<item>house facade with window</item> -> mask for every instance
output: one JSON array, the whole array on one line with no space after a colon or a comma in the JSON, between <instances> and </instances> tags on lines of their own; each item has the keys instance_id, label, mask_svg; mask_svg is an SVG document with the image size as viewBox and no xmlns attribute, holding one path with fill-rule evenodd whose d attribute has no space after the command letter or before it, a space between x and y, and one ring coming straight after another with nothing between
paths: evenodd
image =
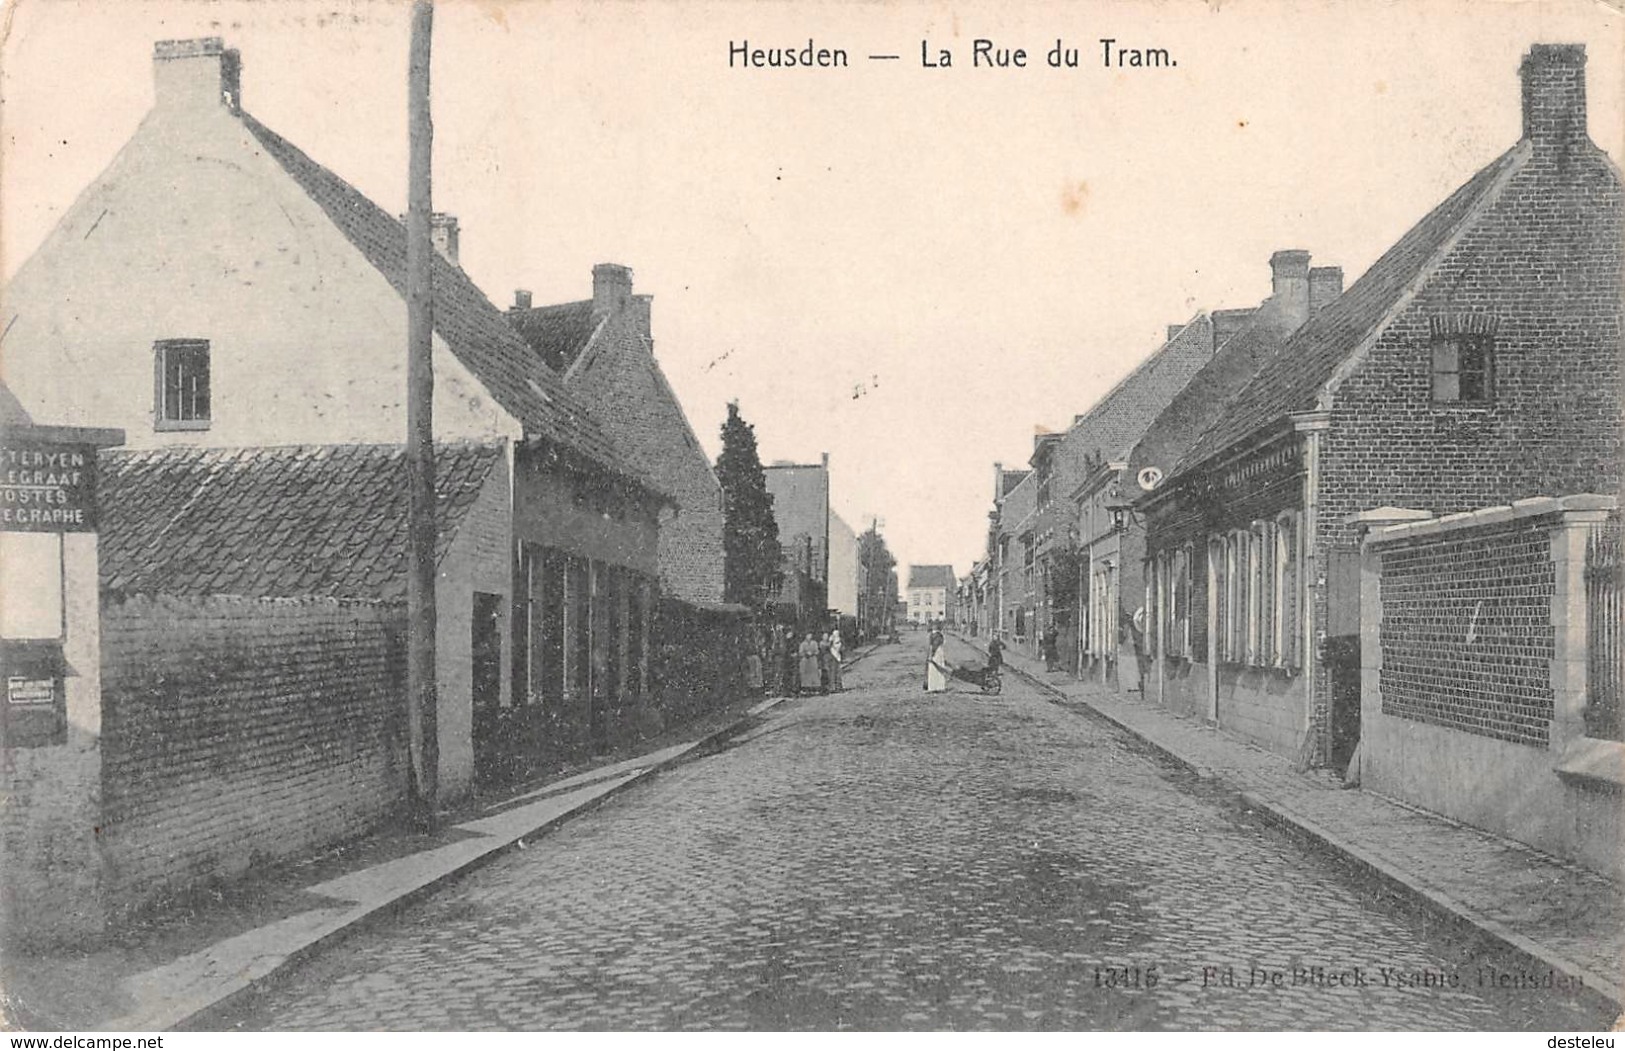
<instances>
[{"instance_id":1,"label":"house facade with window","mask_svg":"<svg viewBox=\"0 0 1625 1051\"><path fill-rule=\"evenodd\" d=\"M400 221L243 110L237 54L210 37L154 45L154 106L105 172L88 187L0 295L5 380L24 407L69 422L96 420L126 429L129 448L187 459L200 448L254 451L299 446L318 458L356 447L399 447L406 439L405 230ZM461 557L443 562L437 591L440 782L447 798L465 792L524 728L494 719L495 713L531 709L524 726L581 725L596 735L646 689L648 621L657 575L658 516L676 500L625 455L589 405L536 356L458 265L455 221L437 215L433 284L436 447L472 445L497 450L480 483L499 489L500 521ZM273 494L285 501L345 501L341 474L319 493L284 487ZM233 474L236 486L270 486L271 474ZM290 581L303 572L296 559L276 563ZM542 612L523 624L519 615L538 595ZM176 489L174 513L190 498ZM275 500L256 504L276 516Z\"/></svg>"},{"instance_id":2,"label":"house facade with window","mask_svg":"<svg viewBox=\"0 0 1625 1051\"><path fill-rule=\"evenodd\" d=\"M561 374L568 389L585 404L630 462L673 492L679 505L662 514L659 544L659 580L663 594L703 608L723 602L722 486L656 356L651 323L652 296L634 293L632 268L607 262L592 267L591 299L535 307L528 291L518 291L506 315L543 364Z\"/></svg>"},{"instance_id":3,"label":"house facade with window","mask_svg":"<svg viewBox=\"0 0 1625 1051\"><path fill-rule=\"evenodd\" d=\"M1128 628L1140 593L1140 533L1125 541L1126 519L1114 506L1116 473L1134 442L1168 402L1184 389L1214 354L1213 324L1204 314L1168 328L1166 340L1065 431L1043 454L1053 475L1051 505L1039 554L1045 609L1041 627L1055 624L1060 661L1069 671L1103 682L1137 689L1137 663L1119 658L1136 650Z\"/></svg>"},{"instance_id":4,"label":"house facade with window","mask_svg":"<svg viewBox=\"0 0 1625 1051\"><path fill-rule=\"evenodd\" d=\"M1540 496L1616 492L1621 479L1622 195L1620 172L1586 136L1584 50L1577 45L1535 45L1522 63L1523 136L1397 241L1360 279L1272 350L1139 504L1147 518L1160 653L1185 652L1162 662L1163 695L1175 677L1198 683L1205 717L1302 762L1345 767L1360 739L1359 531L1381 525L1381 508L1445 515Z\"/></svg>"},{"instance_id":5,"label":"house facade with window","mask_svg":"<svg viewBox=\"0 0 1625 1051\"><path fill-rule=\"evenodd\" d=\"M956 592L957 584L951 565L911 565L906 590L910 622L917 625L931 625L948 619Z\"/></svg>"},{"instance_id":6,"label":"house facade with window","mask_svg":"<svg viewBox=\"0 0 1625 1051\"><path fill-rule=\"evenodd\" d=\"M1029 645L1035 598L1034 576L1035 548L1032 526L1036 507L1036 480L1031 470L1007 470L1000 464L995 464L995 500L990 532L992 548L990 556L994 595L994 630L1005 644Z\"/></svg>"},{"instance_id":7,"label":"house facade with window","mask_svg":"<svg viewBox=\"0 0 1625 1051\"><path fill-rule=\"evenodd\" d=\"M1177 713L1207 718L1218 691L1230 682L1209 675L1218 665L1209 659L1205 530L1215 505L1204 497L1163 484L1167 472L1182 461L1196 441L1223 413L1227 405L1303 322L1342 293L1341 268L1309 266L1309 252L1283 249L1270 256L1271 294L1257 307L1213 311L1210 317L1215 353L1182 391L1173 398L1140 437L1117 470L1103 470L1099 479L1078 495L1093 502L1092 518L1109 528L1115 513L1124 518L1125 528L1140 533L1144 570L1139 622L1146 694ZM1248 709L1232 709L1229 725L1246 724Z\"/></svg>"}]
</instances>

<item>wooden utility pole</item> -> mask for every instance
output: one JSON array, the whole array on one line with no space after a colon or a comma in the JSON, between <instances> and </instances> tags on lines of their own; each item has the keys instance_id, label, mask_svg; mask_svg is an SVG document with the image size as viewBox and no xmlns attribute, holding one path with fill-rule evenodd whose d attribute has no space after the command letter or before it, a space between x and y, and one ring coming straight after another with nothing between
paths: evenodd
<instances>
[{"instance_id":1,"label":"wooden utility pole","mask_svg":"<svg viewBox=\"0 0 1625 1051\"><path fill-rule=\"evenodd\" d=\"M412 18L409 67L409 174L407 219L407 458L409 488L407 619L408 623L407 689L410 793L417 819L432 824L438 803L438 752L435 642L437 622L435 604L436 560L432 352L433 330L432 266L434 249L430 232L432 206L431 183L432 125L430 106L430 68L433 7L431 0L415 0Z\"/></svg>"}]
</instances>

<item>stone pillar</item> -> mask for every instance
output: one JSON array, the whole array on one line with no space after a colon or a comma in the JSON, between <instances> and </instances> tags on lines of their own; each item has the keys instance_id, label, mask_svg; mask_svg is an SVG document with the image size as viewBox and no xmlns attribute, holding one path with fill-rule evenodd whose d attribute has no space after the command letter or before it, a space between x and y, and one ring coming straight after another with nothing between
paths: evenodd
<instances>
[{"instance_id":1,"label":"stone pillar","mask_svg":"<svg viewBox=\"0 0 1625 1051\"><path fill-rule=\"evenodd\" d=\"M1554 644L1551 673L1554 708L1548 743L1549 749L1560 754L1568 743L1585 736L1584 711L1588 701L1588 609L1585 574L1587 543L1592 529L1608 520L1613 498L1587 495L1562 497L1563 512L1552 527L1551 552L1555 573L1552 613Z\"/></svg>"}]
</instances>

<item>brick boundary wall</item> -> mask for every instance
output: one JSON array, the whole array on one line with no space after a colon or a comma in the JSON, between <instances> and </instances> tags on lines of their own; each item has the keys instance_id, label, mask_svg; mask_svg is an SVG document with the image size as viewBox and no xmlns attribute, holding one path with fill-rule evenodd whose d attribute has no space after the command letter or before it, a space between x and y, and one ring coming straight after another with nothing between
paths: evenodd
<instances>
[{"instance_id":1,"label":"brick boundary wall","mask_svg":"<svg viewBox=\"0 0 1625 1051\"><path fill-rule=\"evenodd\" d=\"M114 915L244 873L263 863L302 855L364 832L397 809L406 798L403 741L404 609L398 605L311 599L139 597L104 601L102 612L103 713L102 778L109 903Z\"/></svg>"},{"instance_id":2,"label":"brick boundary wall","mask_svg":"<svg viewBox=\"0 0 1625 1051\"><path fill-rule=\"evenodd\" d=\"M1552 606L1556 583L1549 521L1525 519L1463 530L1382 549L1382 713L1544 749L1549 742L1553 707L1550 667L1555 652Z\"/></svg>"},{"instance_id":3,"label":"brick boundary wall","mask_svg":"<svg viewBox=\"0 0 1625 1051\"><path fill-rule=\"evenodd\" d=\"M1364 540L1361 561L1361 738L1358 756L1361 787L1566 857L1613 878L1619 870L1625 823L1618 795L1625 784L1625 742L1588 737L1584 711L1591 702L1588 642L1594 610L1587 592L1588 541L1617 511L1617 498L1595 494L1523 499L1506 505L1373 527Z\"/></svg>"}]
</instances>

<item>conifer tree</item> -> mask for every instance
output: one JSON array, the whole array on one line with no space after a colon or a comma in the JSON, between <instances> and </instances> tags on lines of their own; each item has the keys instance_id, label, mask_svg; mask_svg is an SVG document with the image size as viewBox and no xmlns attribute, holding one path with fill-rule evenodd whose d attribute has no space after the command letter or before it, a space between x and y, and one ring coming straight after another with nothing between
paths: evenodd
<instances>
[{"instance_id":1,"label":"conifer tree","mask_svg":"<svg viewBox=\"0 0 1625 1051\"><path fill-rule=\"evenodd\" d=\"M782 554L771 494L767 490L753 426L740 417L737 401L728 405L728 417L721 430L722 450L715 468L724 496L724 600L760 609L782 581Z\"/></svg>"}]
</instances>

